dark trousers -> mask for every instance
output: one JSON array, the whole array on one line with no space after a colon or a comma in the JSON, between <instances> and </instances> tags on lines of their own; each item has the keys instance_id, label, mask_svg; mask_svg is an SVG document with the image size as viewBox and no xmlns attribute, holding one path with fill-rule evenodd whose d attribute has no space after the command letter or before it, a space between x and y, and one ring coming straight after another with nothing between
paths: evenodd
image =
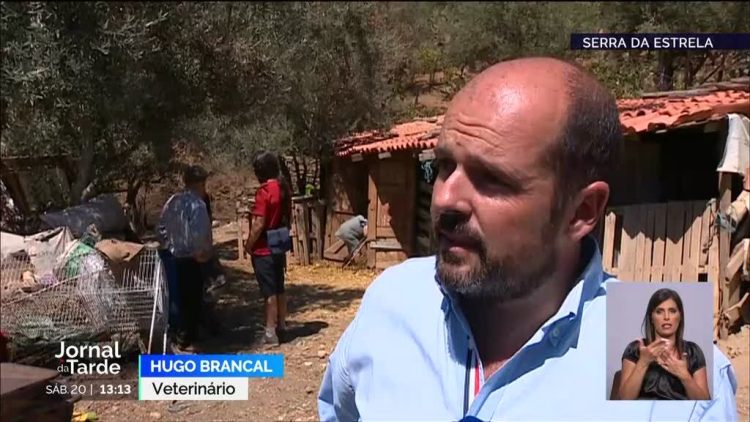
<instances>
[{"instance_id":1,"label":"dark trousers","mask_svg":"<svg viewBox=\"0 0 750 422\"><path fill-rule=\"evenodd\" d=\"M211 260L207 262L202 264L202 268L204 275L205 280L209 280L213 281L224 273L220 263L217 255L214 255ZM208 287L207 285L203 287Z\"/></svg>"},{"instance_id":2,"label":"dark trousers","mask_svg":"<svg viewBox=\"0 0 750 422\"><path fill-rule=\"evenodd\" d=\"M215 254L212 259L202 265L204 279L203 290L204 288L203 299L203 312L200 319L203 326L209 330L212 334L216 334L220 328L219 320L216 314L216 304L218 293L209 289L215 287L218 277L223 276L223 270L217 256Z\"/></svg>"},{"instance_id":3,"label":"dark trousers","mask_svg":"<svg viewBox=\"0 0 750 422\"><path fill-rule=\"evenodd\" d=\"M179 308L180 306L178 285L175 266L175 259L169 250L165 249L159 251L159 255L164 267L169 301L168 321L170 329L178 329L180 324L179 317Z\"/></svg>"},{"instance_id":4,"label":"dark trousers","mask_svg":"<svg viewBox=\"0 0 750 422\"><path fill-rule=\"evenodd\" d=\"M177 341L180 345L185 346L194 342L197 338L198 326L201 316L203 300L203 272L200 264L195 260L191 258L175 258L175 270L179 293L179 312L180 324Z\"/></svg>"}]
</instances>

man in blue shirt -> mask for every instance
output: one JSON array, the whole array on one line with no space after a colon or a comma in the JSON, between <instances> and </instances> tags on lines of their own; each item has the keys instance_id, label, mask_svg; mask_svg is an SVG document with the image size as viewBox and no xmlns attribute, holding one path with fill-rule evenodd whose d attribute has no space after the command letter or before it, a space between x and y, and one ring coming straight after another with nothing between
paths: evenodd
<instances>
[{"instance_id":1,"label":"man in blue shirt","mask_svg":"<svg viewBox=\"0 0 750 422\"><path fill-rule=\"evenodd\" d=\"M160 255L165 262L170 300L170 325L174 325L176 353L195 352L194 343L197 339L198 325L202 312L204 275L201 267L212 259L213 251L212 228L205 201L207 172L201 166L190 166L183 174L185 189L171 197L163 207L158 230L161 247Z\"/></svg>"},{"instance_id":2,"label":"man in blue shirt","mask_svg":"<svg viewBox=\"0 0 750 422\"><path fill-rule=\"evenodd\" d=\"M440 249L435 257L408 260L383 272L366 291L357 315L345 331L331 356L319 394L319 414L322 421L415 420L450 421L473 417L483 420L564 421L661 421L736 420L735 379L731 364L715 347L712 401L608 401L606 381L606 294L609 283L618 282L603 272L599 247L590 234L603 214L609 195L609 180L617 162L621 136L617 106L611 94L584 69L555 59L531 58L502 62L482 72L457 94L448 108L435 152L438 165L431 210Z\"/></svg>"}]
</instances>

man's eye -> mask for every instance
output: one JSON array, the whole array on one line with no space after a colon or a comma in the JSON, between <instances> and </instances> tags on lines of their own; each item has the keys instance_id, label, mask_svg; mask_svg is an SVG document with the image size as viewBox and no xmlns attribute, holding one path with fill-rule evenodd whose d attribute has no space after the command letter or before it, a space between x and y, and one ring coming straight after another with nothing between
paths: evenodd
<instances>
[{"instance_id":1,"label":"man's eye","mask_svg":"<svg viewBox=\"0 0 750 422\"><path fill-rule=\"evenodd\" d=\"M511 186L504 180L491 173L484 173L479 176L478 182L483 186L494 191L501 191L508 192L513 190Z\"/></svg>"}]
</instances>

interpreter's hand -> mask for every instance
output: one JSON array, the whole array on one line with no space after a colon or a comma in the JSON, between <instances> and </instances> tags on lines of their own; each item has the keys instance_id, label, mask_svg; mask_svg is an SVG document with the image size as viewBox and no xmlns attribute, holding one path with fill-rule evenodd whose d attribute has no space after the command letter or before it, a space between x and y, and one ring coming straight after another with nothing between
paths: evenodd
<instances>
[{"instance_id":1,"label":"interpreter's hand","mask_svg":"<svg viewBox=\"0 0 750 422\"><path fill-rule=\"evenodd\" d=\"M687 355L685 352L681 358L677 358L671 353L665 353L657 358L657 363L663 368L673 375L682 380L689 378L690 376L687 363Z\"/></svg>"},{"instance_id":2,"label":"interpreter's hand","mask_svg":"<svg viewBox=\"0 0 750 422\"><path fill-rule=\"evenodd\" d=\"M660 338L656 340L647 346L644 345L641 339L638 340L639 346L639 360L646 364L650 364L651 362L655 362L663 353L667 351L668 343L666 340Z\"/></svg>"}]
</instances>

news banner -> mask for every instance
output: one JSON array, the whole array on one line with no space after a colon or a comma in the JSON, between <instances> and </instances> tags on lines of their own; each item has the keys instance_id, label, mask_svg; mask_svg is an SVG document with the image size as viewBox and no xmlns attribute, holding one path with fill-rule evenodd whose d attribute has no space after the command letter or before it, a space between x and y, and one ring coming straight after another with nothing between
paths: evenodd
<instances>
[{"instance_id":1,"label":"news banner","mask_svg":"<svg viewBox=\"0 0 750 422\"><path fill-rule=\"evenodd\" d=\"M570 37L570 50L647 50L651 51L666 50L746 50L750 49L750 33L572 33Z\"/></svg>"},{"instance_id":2,"label":"news banner","mask_svg":"<svg viewBox=\"0 0 750 422\"><path fill-rule=\"evenodd\" d=\"M56 381L47 385L45 391L46 395L77 396L86 400L249 400L249 382L251 378L284 378L284 356L280 354L149 355L138 355L137 371L130 365L123 365L118 343L112 345L102 346L87 346L61 344L59 353L53 356L61 361L58 370L60 376Z\"/></svg>"}]
</instances>

